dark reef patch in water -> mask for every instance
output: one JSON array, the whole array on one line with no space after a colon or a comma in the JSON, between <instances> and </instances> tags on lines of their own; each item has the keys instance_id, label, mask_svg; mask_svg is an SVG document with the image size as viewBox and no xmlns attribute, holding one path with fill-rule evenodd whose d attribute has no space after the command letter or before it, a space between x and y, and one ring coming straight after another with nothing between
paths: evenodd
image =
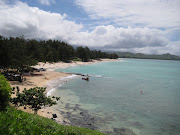
<instances>
[{"instance_id":1,"label":"dark reef patch in water","mask_svg":"<svg viewBox=\"0 0 180 135\"><path fill-rule=\"evenodd\" d=\"M70 105L72 104L67 103L65 106L65 111L60 111L64 118L69 120L70 124L69 122L68 124L72 126L76 126L84 128L88 128L94 130L98 130L101 125L107 124L112 122L115 119L111 116L107 116L103 118L100 117L95 115L90 115L87 110L80 108L80 105L77 104L73 106ZM136 135L131 129L125 128L121 127L123 128L114 128L114 130L112 131L103 131L105 134L110 135ZM67 122L68 121L64 121L64 124L67 124Z\"/></svg>"},{"instance_id":2,"label":"dark reef patch in water","mask_svg":"<svg viewBox=\"0 0 180 135\"><path fill-rule=\"evenodd\" d=\"M106 132L106 134L111 135L137 135L130 129L126 128L122 127L123 128L114 128L114 131L110 132Z\"/></svg>"},{"instance_id":3,"label":"dark reef patch in water","mask_svg":"<svg viewBox=\"0 0 180 135\"><path fill-rule=\"evenodd\" d=\"M142 129L140 128L144 128L144 125L139 122L135 121L137 122L134 122L130 123L131 126L136 127Z\"/></svg>"},{"instance_id":4,"label":"dark reef patch in water","mask_svg":"<svg viewBox=\"0 0 180 135\"><path fill-rule=\"evenodd\" d=\"M65 107L66 111L67 109L66 113L65 111L60 111L64 118L68 119L70 121L70 125L73 126L77 126L85 128L88 128L94 130L98 130L98 127L94 126L96 125L98 120L103 120L99 117L95 117L90 115L87 110L82 109L79 107L80 106L76 104L76 105L72 107L68 102Z\"/></svg>"}]
</instances>

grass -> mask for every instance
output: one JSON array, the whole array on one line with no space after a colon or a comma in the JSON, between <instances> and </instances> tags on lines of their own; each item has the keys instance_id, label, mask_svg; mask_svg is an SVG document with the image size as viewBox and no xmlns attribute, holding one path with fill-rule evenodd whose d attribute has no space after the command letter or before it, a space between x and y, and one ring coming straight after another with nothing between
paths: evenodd
<instances>
[{"instance_id":1,"label":"grass","mask_svg":"<svg viewBox=\"0 0 180 135\"><path fill-rule=\"evenodd\" d=\"M64 126L57 123L53 120L36 115L32 114L26 113L20 110L17 110L13 107L9 106L6 112L0 112L0 134L3 135L103 135L103 134L97 131L94 131L89 129L76 127L68 126Z\"/></svg>"}]
</instances>

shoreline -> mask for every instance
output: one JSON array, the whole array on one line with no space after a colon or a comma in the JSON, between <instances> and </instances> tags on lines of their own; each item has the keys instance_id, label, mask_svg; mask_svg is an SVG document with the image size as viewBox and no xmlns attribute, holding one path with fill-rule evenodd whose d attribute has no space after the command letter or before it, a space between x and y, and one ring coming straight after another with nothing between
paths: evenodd
<instances>
[{"instance_id":1,"label":"shoreline","mask_svg":"<svg viewBox=\"0 0 180 135\"><path fill-rule=\"evenodd\" d=\"M53 71L57 69L62 69L70 67L77 66L85 65L94 64L102 62L110 62L117 61L121 61L123 60L115 59L103 59L99 60L93 60L90 62L86 62L74 61L70 63L61 62L51 63L45 62L47 63L39 62L38 65L32 67L37 68L43 68L47 70L48 71Z\"/></svg>"},{"instance_id":2,"label":"shoreline","mask_svg":"<svg viewBox=\"0 0 180 135\"><path fill-rule=\"evenodd\" d=\"M69 73L65 73L66 75L67 76L60 77L56 79L48 81L45 86L44 84L44 87L48 88L46 90L46 93L47 91L46 96L51 96L52 92L58 87L63 85L68 81L74 77L79 76L74 74ZM54 70L53 72L55 72Z\"/></svg>"},{"instance_id":3,"label":"shoreline","mask_svg":"<svg viewBox=\"0 0 180 135\"><path fill-rule=\"evenodd\" d=\"M53 71L41 71L43 72L38 72L38 73L43 75L39 76L28 76L24 77L27 79L23 82L11 81L9 82L12 88L13 87L17 87L17 85L20 89L20 93L21 92L25 89L23 88L29 89L35 87L46 87L46 93L47 93L53 88L47 83L54 81L63 77L66 77L70 75L71 74L57 72ZM52 118L52 114L57 113L55 110L51 110L51 108L49 107L41 107L43 108L39 110L37 114L41 116L49 118L49 119ZM24 109L24 107L19 107L18 109L22 110L22 111L30 113L34 113L31 109L27 108L28 109ZM60 115L58 115L58 120L60 123L64 120L62 116ZM11 96L13 97L16 96L12 94Z\"/></svg>"},{"instance_id":4,"label":"shoreline","mask_svg":"<svg viewBox=\"0 0 180 135\"><path fill-rule=\"evenodd\" d=\"M62 62L54 63L45 63L39 62L38 65L34 66L34 68L43 68L47 70L48 71L42 71L37 73L42 74L41 76L26 76L26 81L19 83L20 82L10 81L11 88L12 87L17 87L17 85L20 89L20 92L25 89L23 88L29 89L35 87L44 87L48 88L46 90L47 96L50 96L52 91L55 90L57 84L61 81L62 85L64 84L64 78L67 82L66 78L68 78L68 76L72 76L74 74L69 73L57 72L53 70L59 69L66 68L74 66L78 66L85 65L94 64L102 62L121 61L123 60L111 59L102 59L101 61L95 60L94 60L91 62L78 62L66 63ZM64 125L69 125L70 123L70 121L66 118L64 118L60 112L54 109L52 108L54 107L44 107L38 111L38 115L49 118L52 118L52 114L58 114L58 118L57 116L56 121L57 122ZM17 108L25 112L32 113L34 112L30 109L25 109L22 107ZM56 84L52 84L53 82L58 83Z\"/></svg>"}]
</instances>

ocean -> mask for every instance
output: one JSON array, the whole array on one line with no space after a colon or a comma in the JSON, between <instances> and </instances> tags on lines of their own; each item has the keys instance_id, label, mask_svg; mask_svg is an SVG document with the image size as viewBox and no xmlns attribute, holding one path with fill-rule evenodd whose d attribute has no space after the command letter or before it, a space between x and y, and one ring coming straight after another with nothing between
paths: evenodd
<instances>
[{"instance_id":1,"label":"ocean","mask_svg":"<svg viewBox=\"0 0 180 135\"><path fill-rule=\"evenodd\" d=\"M56 88L52 91L51 96L60 96L61 98L58 105L53 106L62 113L65 118L69 119L72 125L91 128L111 135L123 133L125 134L150 135L179 135L180 131L180 61L135 59L120 59L123 61L107 62L102 62L88 65L71 67L64 69L58 69L55 71L87 74L90 76L89 81L82 80L82 76L77 76L75 75L64 78L56 82Z\"/></svg>"}]
</instances>

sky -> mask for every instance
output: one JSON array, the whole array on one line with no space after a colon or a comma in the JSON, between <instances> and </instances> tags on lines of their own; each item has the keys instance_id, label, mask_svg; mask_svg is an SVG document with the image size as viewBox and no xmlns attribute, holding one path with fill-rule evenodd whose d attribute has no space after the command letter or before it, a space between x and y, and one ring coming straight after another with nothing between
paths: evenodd
<instances>
[{"instance_id":1,"label":"sky","mask_svg":"<svg viewBox=\"0 0 180 135\"><path fill-rule=\"evenodd\" d=\"M74 46L88 46L89 48L98 49L105 51L115 51L139 53L152 54L163 54L168 53L178 55L180 55L180 0L0 0L0 35L7 37L12 36L14 37L19 36L23 36L28 39L47 40L52 39L64 41Z\"/></svg>"}]
</instances>

